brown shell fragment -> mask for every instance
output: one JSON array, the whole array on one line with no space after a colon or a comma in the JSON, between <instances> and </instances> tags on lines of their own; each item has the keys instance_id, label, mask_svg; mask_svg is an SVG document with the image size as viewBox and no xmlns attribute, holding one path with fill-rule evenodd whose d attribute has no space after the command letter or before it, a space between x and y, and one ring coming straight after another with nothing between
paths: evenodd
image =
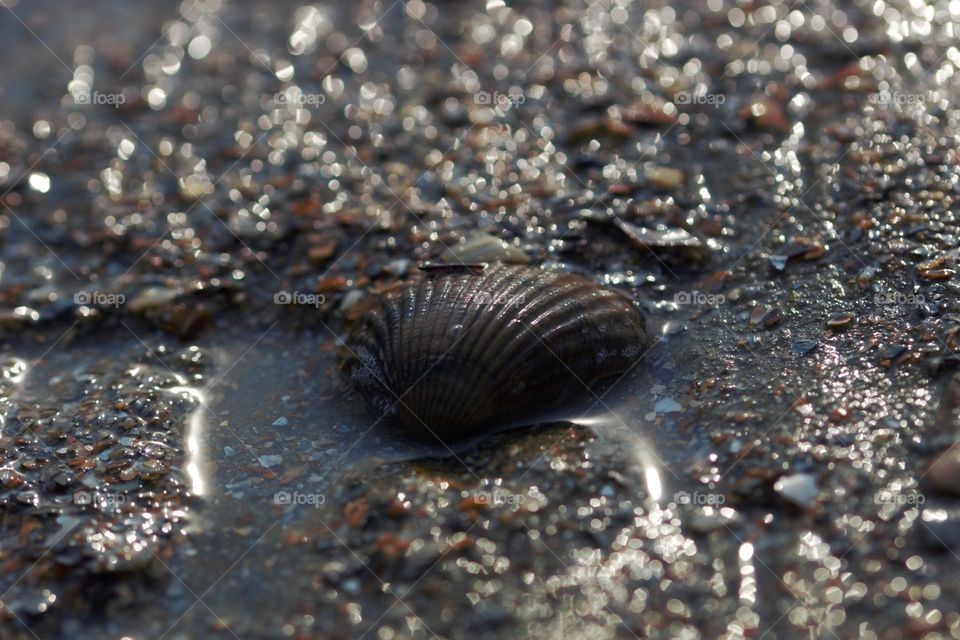
<instances>
[{"instance_id":1,"label":"brown shell fragment","mask_svg":"<svg viewBox=\"0 0 960 640\"><path fill-rule=\"evenodd\" d=\"M384 291L349 335L343 366L352 384L380 414L393 418L414 433L431 440L453 441L494 429L535 422L570 406L570 402L591 397L589 388L602 379L627 372L645 352L644 318L628 298L574 274L497 263L478 270L477 264L462 268L430 269L401 286Z\"/></svg>"}]
</instances>

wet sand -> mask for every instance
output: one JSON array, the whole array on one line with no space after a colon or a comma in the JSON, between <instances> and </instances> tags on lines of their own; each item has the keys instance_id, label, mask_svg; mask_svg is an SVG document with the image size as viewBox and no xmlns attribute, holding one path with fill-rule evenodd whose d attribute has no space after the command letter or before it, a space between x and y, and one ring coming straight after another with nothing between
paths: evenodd
<instances>
[{"instance_id":1,"label":"wet sand","mask_svg":"<svg viewBox=\"0 0 960 640\"><path fill-rule=\"evenodd\" d=\"M284 2L87 3L9 2L0 11L0 558L0 636L14 638L901 638L959 638L960 462L949 449L958 434L957 151L956 7L948 2L693 3L367 2L306 5ZM508 242L510 259L581 274L633 298L647 316L652 344L618 384L589 396L588 409L561 420L459 444L415 440L367 407L340 375L337 352L364 301L480 231Z\"/></svg>"}]
</instances>

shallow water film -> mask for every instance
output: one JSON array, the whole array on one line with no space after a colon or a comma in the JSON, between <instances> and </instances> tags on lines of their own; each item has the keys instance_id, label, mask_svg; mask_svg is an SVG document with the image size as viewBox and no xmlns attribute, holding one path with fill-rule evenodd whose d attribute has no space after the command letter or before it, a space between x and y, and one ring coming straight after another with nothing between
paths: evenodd
<instances>
[{"instance_id":1,"label":"shallow water film","mask_svg":"<svg viewBox=\"0 0 960 640\"><path fill-rule=\"evenodd\" d=\"M535 638L960 639L960 178L960 3L956 0L659 0L290 2L286 0L0 0L0 638L15 640ZM494 283L494 273L527 274Z\"/></svg>"}]
</instances>

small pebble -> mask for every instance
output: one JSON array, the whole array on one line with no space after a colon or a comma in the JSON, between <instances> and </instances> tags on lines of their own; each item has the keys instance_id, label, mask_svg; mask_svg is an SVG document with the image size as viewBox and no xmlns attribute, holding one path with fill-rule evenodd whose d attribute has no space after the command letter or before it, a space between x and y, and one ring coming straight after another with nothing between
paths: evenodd
<instances>
[{"instance_id":1,"label":"small pebble","mask_svg":"<svg viewBox=\"0 0 960 640\"><path fill-rule=\"evenodd\" d=\"M781 320L782 316L778 307L759 304L755 306L749 317L749 325L756 326L763 325L767 327L773 326Z\"/></svg>"},{"instance_id":2,"label":"small pebble","mask_svg":"<svg viewBox=\"0 0 960 640\"><path fill-rule=\"evenodd\" d=\"M852 314L845 312L837 312L830 316L827 321L827 327L836 329L837 328L844 328L850 324L853 318Z\"/></svg>"},{"instance_id":3,"label":"small pebble","mask_svg":"<svg viewBox=\"0 0 960 640\"><path fill-rule=\"evenodd\" d=\"M263 467L268 468L278 465L282 463L282 456L278 455L267 455L261 456L258 459L260 463Z\"/></svg>"},{"instance_id":4,"label":"small pebble","mask_svg":"<svg viewBox=\"0 0 960 640\"><path fill-rule=\"evenodd\" d=\"M809 508L815 503L819 490L816 484L816 479L810 474L801 473L782 477L775 482L774 486L774 490L786 501L800 508Z\"/></svg>"},{"instance_id":5,"label":"small pebble","mask_svg":"<svg viewBox=\"0 0 960 640\"><path fill-rule=\"evenodd\" d=\"M661 399L655 404L654 411L659 414L673 413L681 411L682 407L677 401L668 397L666 397Z\"/></svg>"}]
</instances>

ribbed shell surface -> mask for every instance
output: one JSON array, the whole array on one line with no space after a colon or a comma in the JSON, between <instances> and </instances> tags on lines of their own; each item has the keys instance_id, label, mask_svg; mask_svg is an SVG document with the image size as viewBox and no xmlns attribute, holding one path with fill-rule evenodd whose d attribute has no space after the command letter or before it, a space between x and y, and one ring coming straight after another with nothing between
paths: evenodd
<instances>
[{"instance_id":1,"label":"ribbed shell surface","mask_svg":"<svg viewBox=\"0 0 960 640\"><path fill-rule=\"evenodd\" d=\"M452 267L424 273L410 282L383 294L350 335L346 371L354 386L380 412L396 418L409 429L429 439L452 441L548 414L579 398L589 397L588 388L601 379L626 371L642 356L645 340L643 317L628 299L575 274L498 264L484 267Z\"/></svg>"}]
</instances>

